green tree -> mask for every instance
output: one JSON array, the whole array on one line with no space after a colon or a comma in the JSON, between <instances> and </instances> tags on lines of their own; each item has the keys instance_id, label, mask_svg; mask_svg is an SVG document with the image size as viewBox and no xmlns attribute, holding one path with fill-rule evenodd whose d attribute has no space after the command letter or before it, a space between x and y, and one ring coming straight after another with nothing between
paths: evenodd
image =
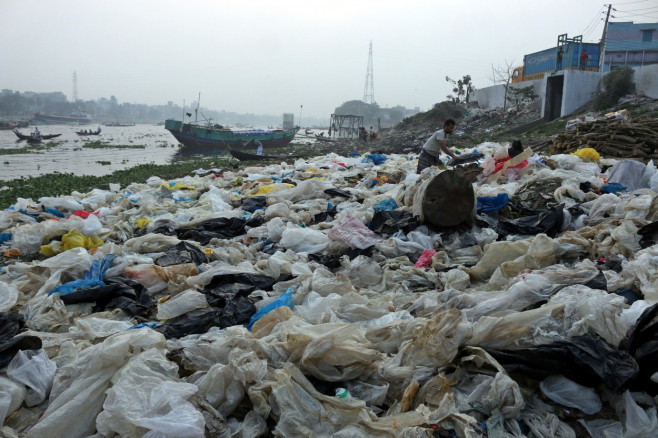
<instances>
[{"instance_id":1,"label":"green tree","mask_svg":"<svg viewBox=\"0 0 658 438\"><path fill-rule=\"evenodd\" d=\"M470 96L475 89L472 83L471 75L466 75L461 78L463 79L455 80L446 75L446 81L453 85L453 90L454 95L447 95L446 98L454 103L458 103L463 102L468 103L470 99Z\"/></svg>"},{"instance_id":2,"label":"green tree","mask_svg":"<svg viewBox=\"0 0 658 438\"><path fill-rule=\"evenodd\" d=\"M533 85L521 88L509 87L507 99L510 103L514 105L515 109L518 111L522 105L526 104L531 102L539 96L534 93Z\"/></svg>"},{"instance_id":3,"label":"green tree","mask_svg":"<svg viewBox=\"0 0 658 438\"><path fill-rule=\"evenodd\" d=\"M600 82L594 102L594 107L597 111L613 107L618 101L622 97L627 94L635 93L635 85L633 81L633 76L634 72L632 68L624 67L626 68L614 69L604 76Z\"/></svg>"}]
</instances>

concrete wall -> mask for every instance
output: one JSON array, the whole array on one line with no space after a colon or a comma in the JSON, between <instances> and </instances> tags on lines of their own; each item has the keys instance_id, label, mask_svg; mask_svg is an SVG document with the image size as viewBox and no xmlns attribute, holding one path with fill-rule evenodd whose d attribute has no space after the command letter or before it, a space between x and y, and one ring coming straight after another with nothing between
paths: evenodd
<instances>
[{"instance_id":1,"label":"concrete wall","mask_svg":"<svg viewBox=\"0 0 658 438\"><path fill-rule=\"evenodd\" d=\"M504 100L505 92L504 85L501 84L479 89L476 89L470 100L473 101L477 101L480 108L484 109L497 108L497 107L502 108L504 105ZM527 81L520 83L509 84L511 87L518 88L523 88L532 85L535 93L543 100L545 92L545 82L542 78L541 80Z\"/></svg>"},{"instance_id":2,"label":"concrete wall","mask_svg":"<svg viewBox=\"0 0 658 438\"><path fill-rule=\"evenodd\" d=\"M658 99L658 63L646 66L634 68L635 72L633 76L636 86L636 90L638 93L642 93L651 98Z\"/></svg>"},{"instance_id":3,"label":"concrete wall","mask_svg":"<svg viewBox=\"0 0 658 438\"><path fill-rule=\"evenodd\" d=\"M594 98L598 85L603 75L602 73L598 72L571 70L566 70L564 73L564 84L561 111L561 117L574 113L578 109Z\"/></svg>"},{"instance_id":4,"label":"concrete wall","mask_svg":"<svg viewBox=\"0 0 658 438\"><path fill-rule=\"evenodd\" d=\"M608 72L599 72L572 70L565 70L560 73L564 75L564 83L561 107L561 117L574 113L579 108L594 98L600 80ZM634 81L636 85L636 91L654 99L658 99L658 63L641 67L634 67ZM486 88L476 89L471 100L476 101L481 109L503 108L505 90L503 85L495 85ZM547 76L543 79L512 84L510 86L520 88L532 85L542 104L541 116L543 117L546 105Z\"/></svg>"}]
</instances>

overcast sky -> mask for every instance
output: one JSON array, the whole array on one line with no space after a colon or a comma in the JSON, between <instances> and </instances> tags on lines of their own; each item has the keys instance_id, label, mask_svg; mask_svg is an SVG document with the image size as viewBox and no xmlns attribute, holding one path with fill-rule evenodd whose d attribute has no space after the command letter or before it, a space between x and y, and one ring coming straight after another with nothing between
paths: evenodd
<instances>
[{"instance_id":1,"label":"overcast sky","mask_svg":"<svg viewBox=\"0 0 658 438\"><path fill-rule=\"evenodd\" d=\"M497 0L446 1L442 0L132 0L0 0L0 89L43 92L62 91L71 99L73 92L73 71L77 72L78 97L85 100L114 96L122 103L165 104L169 101L190 104L201 92L201 105L211 109L260 114L277 114L288 112L328 119L335 108L346 101L363 99L370 40L373 45L374 98L381 107L403 106L425 110L445 98L451 89L444 77L458 78L470 73L477 88L490 87L492 66L504 66L506 62L522 63L523 55L555 46L558 34L583 35L586 42L599 42L603 28L604 3L594 0ZM658 22L656 0L615 2L617 21Z\"/></svg>"}]
</instances>

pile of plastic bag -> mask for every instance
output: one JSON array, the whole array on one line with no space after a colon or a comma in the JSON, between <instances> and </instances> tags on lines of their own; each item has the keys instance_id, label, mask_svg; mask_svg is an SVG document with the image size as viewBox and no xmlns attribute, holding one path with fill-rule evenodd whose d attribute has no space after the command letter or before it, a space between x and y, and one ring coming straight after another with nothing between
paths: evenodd
<instances>
[{"instance_id":1,"label":"pile of plastic bag","mask_svg":"<svg viewBox=\"0 0 658 438\"><path fill-rule=\"evenodd\" d=\"M414 155L388 155L379 160L331 155L308 160L186 177L168 182L154 176L144 183L58 197L19 200L0 214L3 260L0 270L0 416L3 436L66 437L255 437L259 436L422 437L442 436L641 437L658 435L658 177L653 163L582 159L576 155L522 156L526 166L487 171L474 184L476 205L471 224L450 229L430 229L411 213L417 188L441 169L429 169L418 175ZM481 166L504 153L498 143L479 144Z\"/></svg>"}]
</instances>

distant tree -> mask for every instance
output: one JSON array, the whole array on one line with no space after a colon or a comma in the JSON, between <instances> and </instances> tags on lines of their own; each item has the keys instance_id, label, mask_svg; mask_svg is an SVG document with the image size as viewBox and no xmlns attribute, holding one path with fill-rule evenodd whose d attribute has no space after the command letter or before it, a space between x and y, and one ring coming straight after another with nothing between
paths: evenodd
<instances>
[{"instance_id":1,"label":"distant tree","mask_svg":"<svg viewBox=\"0 0 658 438\"><path fill-rule=\"evenodd\" d=\"M462 79L456 80L446 76L445 80L453 85L453 90L454 95L447 95L446 98L454 103L458 103L462 102L468 103L470 99L470 96L475 89L472 83L471 75L465 75Z\"/></svg>"},{"instance_id":2,"label":"distant tree","mask_svg":"<svg viewBox=\"0 0 658 438\"><path fill-rule=\"evenodd\" d=\"M514 70L514 60L509 62L505 60L505 66L501 66L495 67L492 64L492 77L490 78L494 84L499 83L503 85L505 92L503 106L503 112L506 112L507 108L508 94L510 87Z\"/></svg>"},{"instance_id":3,"label":"distant tree","mask_svg":"<svg viewBox=\"0 0 658 438\"><path fill-rule=\"evenodd\" d=\"M531 102L539 96L534 93L533 85L521 88L509 87L507 98L508 101L516 107L514 108L518 111L522 105L526 104Z\"/></svg>"}]
</instances>

